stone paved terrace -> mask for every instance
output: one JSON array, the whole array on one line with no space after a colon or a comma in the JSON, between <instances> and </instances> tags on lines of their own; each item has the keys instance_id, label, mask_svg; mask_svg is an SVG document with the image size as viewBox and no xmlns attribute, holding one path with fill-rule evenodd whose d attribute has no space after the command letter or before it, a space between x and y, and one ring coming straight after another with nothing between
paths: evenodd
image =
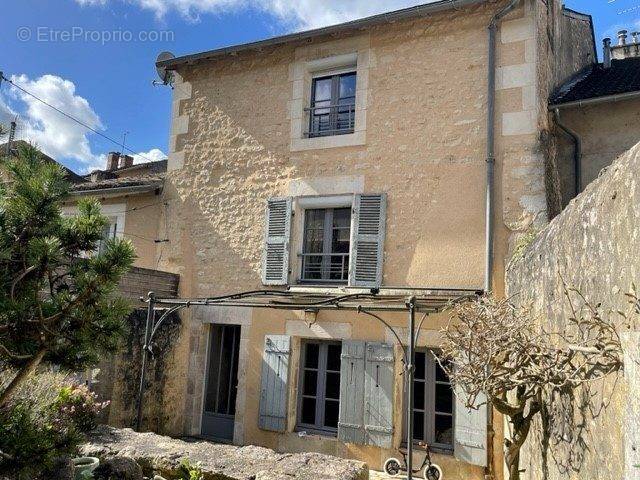
<instances>
[{"instance_id":1,"label":"stone paved terrace","mask_svg":"<svg viewBox=\"0 0 640 480\"><path fill-rule=\"evenodd\" d=\"M207 480L366 480L370 477L366 463L315 453L280 454L266 448L254 446L240 447L203 441L188 442L150 433L137 433L130 429L117 429L101 425L82 447L82 454L103 459L118 456L126 456L134 459L140 464L147 475L153 472L173 479L177 467L183 458L187 458L192 462L199 462Z\"/></svg>"}]
</instances>

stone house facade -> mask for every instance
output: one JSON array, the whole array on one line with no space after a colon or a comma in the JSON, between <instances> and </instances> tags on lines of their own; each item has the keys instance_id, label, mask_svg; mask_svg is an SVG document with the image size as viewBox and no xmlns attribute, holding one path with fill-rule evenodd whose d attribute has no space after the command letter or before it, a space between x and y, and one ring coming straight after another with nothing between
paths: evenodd
<instances>
[{"instance_id":1,"label":"stone house facade","mask_svg":"<svg viewBox=\"0 0 640 480\"><path fill-rule=\"evenodd\" d=\"M548 111L548 97L562 82L596 61L591 17L564 9L558 0L441 1L333 27L167 60L161 64L175 75L169 156L158 226L168 241L157 245L157 267L180 275L180 297L199 298L265 289L339 294L400 292L408 296L433 289L504 290L504 266L518 237L532 227L546 224L562 191L559 179L563 160L553 116ZM364 460L376 469L403 444L404 396L400 348L389 327L406 332L406 316L386 313L388 328L353 311L311 312L249 308L193 307L182 312L181 334L167 361L170 368L159 407L165 414L164 432L207 437L239 444L257 444L283 451L315 451ZM500 417L484 410L465 415L430 353L438 348L446 314L429 316L418 338L414 439L432 444L447 478L472 479L502 476L501 448L503 425ZM365 409L379 417L364 425L352 425L344 408L352 403L345 366L351 358L359 358L355 372L375 379L375 390L365 390ZM355 439L344 433L350 426L368 433ZM496 33L493 49L487 41L489 25ZM274 393L273 372L277 372L277 403ZM374 391L380 403L368 402Z\"/></svg>"}]
</instances>

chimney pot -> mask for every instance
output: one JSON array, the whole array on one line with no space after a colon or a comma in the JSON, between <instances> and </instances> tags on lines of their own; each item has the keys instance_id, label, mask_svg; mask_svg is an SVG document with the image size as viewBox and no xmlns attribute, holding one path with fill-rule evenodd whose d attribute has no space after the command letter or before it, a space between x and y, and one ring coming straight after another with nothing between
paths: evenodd
<instances>
[{"instance_id":1,"label":"chimney pot","mask_svg":"<svg viewBox=\"0 0 640 480\"><path fill-rule=\"evenodd\" d=\"M626 30L620 30L618 33L618 44L619 46L623 46L626 45L627 35L628 31Z\"/></svg>"},{"instance_id":2,"label":"chimney pot","mask_svg":"<svg viewBox=\"0 0 640 480\"><path fill-rule=\"evenodd\" d=\"M604 68L610 68L611 66L611 39L606 37L603 41L604 46L603 51L603 64Z\"/></svg>"},{"instance_id":3,"label":"chimney pot","mask_svg":"<svg viewBox=\"0 0 640 480\"><path fill-rule=\"evenodd\" d=\"M133 157L129 155L124 155L124 154L120 156L119 168L124 168L131 167L133 164Z\"/></svg>"},{"instance_id":4,"label":"chimney pot","mask_svg":"<svg viewBox=\"0 0 640 480\"><path fill-rule=\"evenodd\" d=\"M119 161L120 154L119 152L109 152L107 156L107 161L106 170L109 171L117 170Z\"/></svg>"}]
</instances>

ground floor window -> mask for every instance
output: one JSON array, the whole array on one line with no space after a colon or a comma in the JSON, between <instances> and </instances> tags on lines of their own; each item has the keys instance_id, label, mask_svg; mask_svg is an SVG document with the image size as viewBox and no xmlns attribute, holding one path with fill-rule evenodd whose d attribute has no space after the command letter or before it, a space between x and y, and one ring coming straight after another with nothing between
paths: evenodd
<instances>
[{"instance_id":1,"label":"ground floor window","mask_svg":"<svg viewBox=\"0 0 640 480\"><path fill-rule=\"evenodd\" d=\"M298 428L325 433L336 434L338 424L340 393L341 342L332 342L307 341L302 344L300 390L298 409Z\"/></svg>"},{"instance_id":2,"label":"ground floor window","mask_svg":"<svg viewBox=\"0 0 640 480\"><path fill-rule=\"evenodd\" d=\"M415 357L414 402L414 440L424 442L443 449L453 449L454 435L454 396L450 381L447 375L436 360L431 350L416 352Z\"/></svg>"}]
</instances>

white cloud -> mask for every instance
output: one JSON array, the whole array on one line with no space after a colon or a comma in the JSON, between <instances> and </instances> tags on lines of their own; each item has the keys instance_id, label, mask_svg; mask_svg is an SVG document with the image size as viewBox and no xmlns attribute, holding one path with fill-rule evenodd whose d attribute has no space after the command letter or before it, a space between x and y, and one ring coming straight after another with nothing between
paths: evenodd
<instances>
[{"instance_id":1,"label":"white cloud","mask_svg":"<svg viewBox=\"0 0 640 480\"><path fill-rule=\"evenodd\" d=\"M283 21L298 28L314 28L343 22L384 12L425 3L432 3L427 0L329 0L322 2L315 0L257 0L253 1L245 0L128 0L144 9L154 12L157 17L161 18L171 11L177 12L187 19L196 22L201 14L215 14L256 8L279 18ZM82 5L104 5L110 0L75 0Z\"/></svg>"},{"instance_id":2,"label":"white cloud","mask_svg":"<svg viewBox=\"0 0 640 480\"><path fill-rule=\"evenodd\" d=\"M87 164L96 161L97 155L93 153L87 136L89 130L57 112L53 109L11 85L8 99L0 98L0 111L6 123L8 115L15 116L16 112L20 112L16 135L16 139L23 139L34 143L45 153L55 159L70 158ZM76 94L74 82L52 75L45 75L33 81L25 75L14 76L10 79L21 87L53 106L62 110L94 129L104 129L100 119L86 99ZM8 100L14 100L13 104L9 105Z\"/></svg>"},{"instance_id":3,"label":"white cloud","mask_svg":"<svg viewBox=\"0 0 640 480\"><path fill-rule=\"evenodd\" d=\"M106 164L106 155L92 150L89 138L91 131L13 86L9 87L7 96L0 95L0 123L7 124L18 115L16 138L28 141L38 146L40 150L56 160L72 159L82 163L81 173L86 173L96 169L104 169ZM73 82L54 75L45 75L34 80L24 75L10 77L12 81L49 104L74 117L86 125L98 131L105 130L102 122L87 100L76 94L76 88ZM134 155L134 163L140 163L167 158L161 150L155 148ZM95 2L101 0L82 0ZM0 141L7 141L4 136Z\"/></svg>"},{"instance_id":4,"label":"white cloud","mask_svg":"<svg viewBox=\"0 0 640 480\"><path fill-rule=\"evenodd\" d=\"M163 160L167 158L167 155L157 148L153 148L147 152L141 152L133 155L134 160L134 164L147 163L147 162Z\"/></svg>"}]
</instances>

